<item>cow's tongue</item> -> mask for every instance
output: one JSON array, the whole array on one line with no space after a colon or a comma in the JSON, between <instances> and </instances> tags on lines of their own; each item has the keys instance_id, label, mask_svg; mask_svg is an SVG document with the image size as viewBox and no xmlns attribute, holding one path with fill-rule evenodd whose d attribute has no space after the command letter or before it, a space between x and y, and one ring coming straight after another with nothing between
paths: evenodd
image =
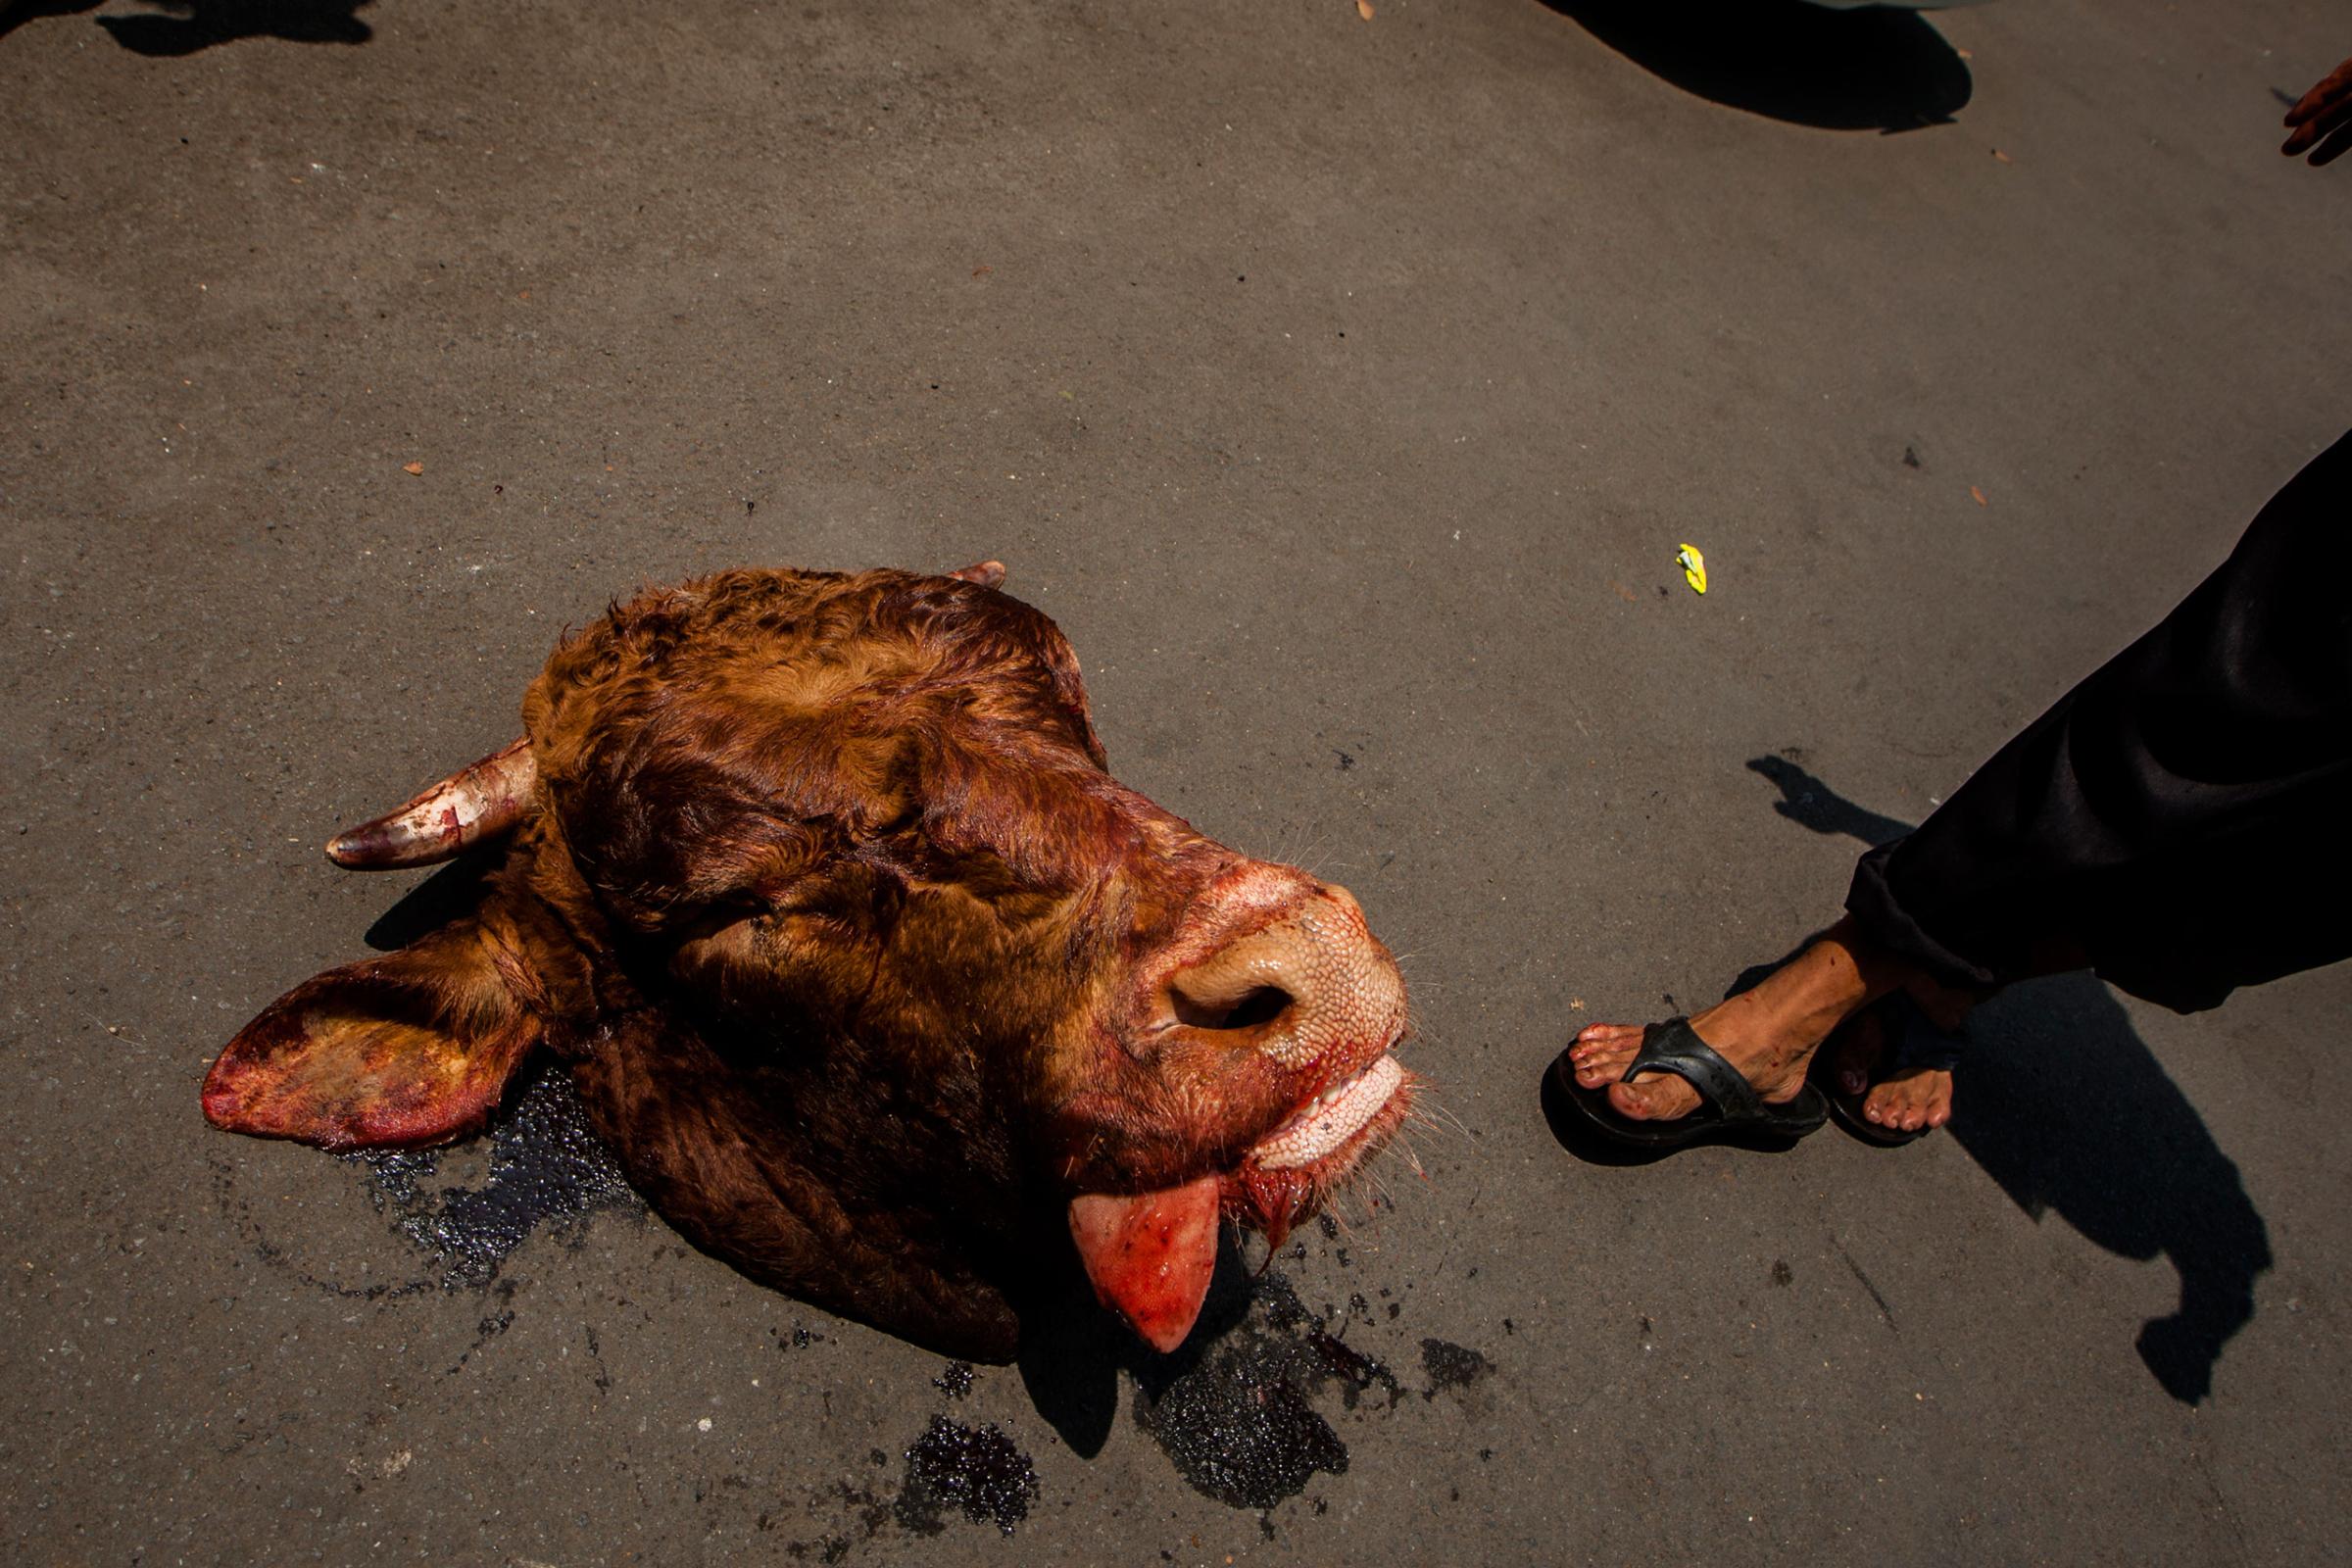
<instances>
[{"instance_id":1,"label":"cow's tongue","mask_svg":"<svg viewBox=\"0 0 2352 1568\"><path fill-rule=\"evenodd\" d=\"M1221 1179L1213 1174L1174 1188L1133 1196L1080 1195L1069 1203L1070 1230L1100 1301L1122 1316L1141 1338L1162 1352L1172 1351L1183 1342L1198 1317L1215 1267Z\"/></svg>"}]
</instances>

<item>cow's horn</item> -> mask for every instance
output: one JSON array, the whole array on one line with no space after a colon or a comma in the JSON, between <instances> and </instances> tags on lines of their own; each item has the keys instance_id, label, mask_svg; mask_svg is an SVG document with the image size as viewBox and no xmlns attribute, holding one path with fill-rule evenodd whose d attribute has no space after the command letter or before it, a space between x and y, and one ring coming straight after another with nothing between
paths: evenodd
<instances>
[{"instance_id":1,"label":"cow's horn","mask_svg":"<svg viewBox=\"0 0 2352 1568\"><path fill-rule=\"evenodd\" d=\"M390 813L337 834L325 847L329 858L349 869L382 869L427 865L451 858L469 846L510 830L519 821L531 798L536 780L535 760L526 736L470 764L430 787Z\"/></svg>"}]
</instances>

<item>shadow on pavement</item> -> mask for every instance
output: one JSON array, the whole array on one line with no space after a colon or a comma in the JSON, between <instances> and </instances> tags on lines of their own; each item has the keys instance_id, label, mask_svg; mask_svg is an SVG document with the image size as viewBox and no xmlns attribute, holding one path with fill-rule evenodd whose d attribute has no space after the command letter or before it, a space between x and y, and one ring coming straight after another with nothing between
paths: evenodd
<instances>
[{"instance_id":1,"label":"shadow on pavement","mask_svg":"<svg viewBox=\"0 0 2352 1568\"><path fill-rule=\"evenodd\" d=\"M1041 1278L1020 1303L1023 1331L1016 1366L1032 1404L1075 1454L1090 1459L1102 1451L1120 1407L1122 1370L1149 1396L1198 1366L1208 1348L1244 1320L1250 1310L1257 1275L1242 1256L1229 1227L1221 1231L1216 1270L1195 1330L1175 1352L1163 1355L1150 1349L1118 1319L1100 1305L1074 1266L1055 1278Z\"/></svg>"},{"instance_id":2,"label":"shadow on pavement","mask_svg":"<svg viewBox=\"0 0 2352 1568\"><path fill-rule=\"evenodd\" d=\"M146 0L156 11L126 16L101 16L94 20L125 49L152 57L188 56L213 45L252 37L272 37L297 42L362 44L372 38L372 29L353 14L370 0ZM33 20L83 14L97 9L107 0L0 0L0 37Z\"/></svg>"},{"instance_id":3,"label":"shadow on pavement","mask_svg":"<svg viewBox=\"0 0 2352 1568\"><path fill-rule=\"evenodd\" d=\"M471 913L481 901L487 877L503 860L503 846L478 846L446 863L409 891L370 925L363 940L377 953L404 949L459 917Z\"/></svg>"},{"instance_id":4,"label":"shadow on pavement","mask_svg":"<svg viewBox=\"0 0 2352 1568\"><path fill-rule=\"evenodd\" d=\"M2180 1277L2180 1303L2172 1315L2147 1321L2136 1340L2140 1356L2169 1395L2190 1404L2206 1398L2223 1346L2253 1316L2253 1281L2273 1263L2264 1221L2247 1197L2234 1164L2219 1150L2197 1112L2150 1054L2107 986L2085 972L2017 986L1971 1014L1972 1043L1958 1071L1951 1133L2020 1207L2036 1220L2053 1210L2088 1239L2111 1252L2142 1261L2168 1256Z\"/></svg>"},{"instance_id":5,"label":"shadow on pavement","mask_svg":"<svg viewBox=\"0 0 2352 1568\"><path fill-rule=\"evenodd\" d=\"M1647 71L1696 96L1784 122L1829 129L1874 129L1889 133L1948 122L1971 100L1973 84L1968 66L1933 25L1912 12L1887 10L1834 11L1792 0L1694 0L1688 4L1658 5L1642 0L1544 0L1545 4Z\"/></svg>"}]
</instances>

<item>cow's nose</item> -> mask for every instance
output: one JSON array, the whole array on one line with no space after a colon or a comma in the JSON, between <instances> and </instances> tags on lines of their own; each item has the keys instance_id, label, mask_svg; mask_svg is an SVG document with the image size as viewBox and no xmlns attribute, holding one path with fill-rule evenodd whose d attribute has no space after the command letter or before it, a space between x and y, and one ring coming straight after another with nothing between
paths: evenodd
<instances>
[{"instance_id":1,"label":"cow's nose","mask_svg":"<svg viewBox=\"0 0 2352 1568\"><path fill-rule=\"evenodd\" d=\"M1382 1045L1401 1022L1402 989L1394 961L1368 930L1356 902L1343 888L1324 886L1294 912L1272 924L1239 938L1170 978L1163 996L1163 1019L1200 1032L1225 1035L1234 1046L1260 1049L1288 1065L1302 1065L1346 1039L1380 1033Z\"/></svg>"},{"instance_id":2,"label":"cow's nose","mask_svg":"<svg viewBox=\"0 0 2352 1568\"><path fill-rule=\"evenodd\" d=\"M1280 1020L1299 1003L1298 966L1272 930L1242 939L1170 981L1167 991L1167 1010L1173 1021L1200 1031L1245 1031Z\"/></svg>"}]
</instances>

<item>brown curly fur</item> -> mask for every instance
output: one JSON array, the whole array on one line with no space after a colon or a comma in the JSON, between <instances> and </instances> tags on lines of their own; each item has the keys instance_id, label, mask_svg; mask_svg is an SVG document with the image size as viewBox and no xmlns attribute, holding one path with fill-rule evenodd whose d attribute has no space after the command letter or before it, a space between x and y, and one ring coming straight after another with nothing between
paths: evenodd
<instances>
[{"instance_id":1,"label":"brown curly fur","mask_svg":"<svg viewBox=\"0 0 2352 1568\"><path fill-rule=\"evenodd\" d=\"M1035 1273L1042 1226L1076 1190L1146 1191L1230 1164L1314 1088L1256 1053L1150 1041L1130 1025L1137 956L1169 947L1204 888L1246 861L1109 778L1071 649L1046 615L975 582L906 573L734 570L640 595L561 644L523 701L538 793L473 914L403 953L320 975L270 1008L230 1046L207 1085L206 1111L220 1125L323 1144L431 1142L478 1128L512 1067L536 1040L562 1056L637 1186L681 1232L760 1280L953 1353L1004 1359L1015 1347L1017 1280ZM389 1083L402 1051L430 1067L425 1092Z\"/></svg>"}]
</instances>

